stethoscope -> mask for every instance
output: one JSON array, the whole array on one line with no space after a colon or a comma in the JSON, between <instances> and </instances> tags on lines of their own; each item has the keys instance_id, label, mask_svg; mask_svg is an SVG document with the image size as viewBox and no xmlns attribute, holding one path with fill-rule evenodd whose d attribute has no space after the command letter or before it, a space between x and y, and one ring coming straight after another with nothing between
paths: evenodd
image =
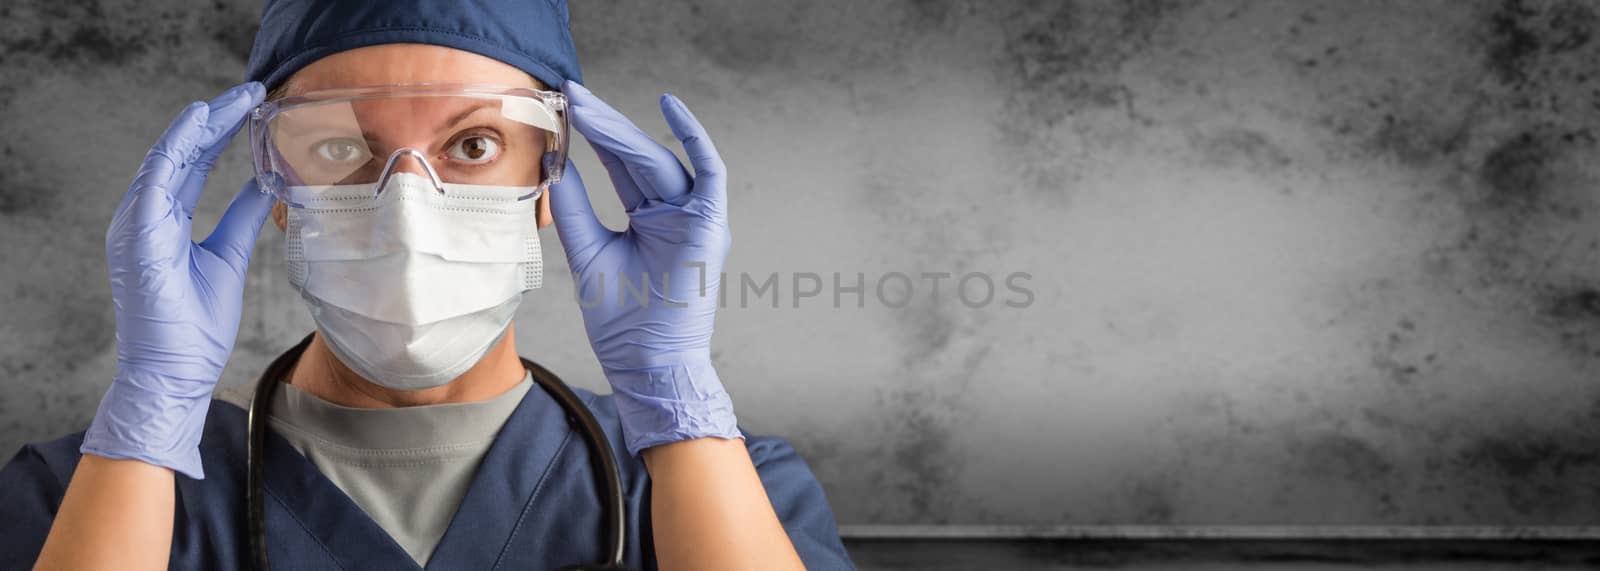
<instances>
[{"instance_id":1,"label":"stethoscope","mask_svg":"<svg viewBox=\"0 0 1600 571\"><path fill-rule=\"evenodd\" d=\"M618 467L607 438L597 421L582 402L558 376L532 361L519 357L525 369L529 371L534 381L562 406L570 423L575 424L584 437L597 479L597 486L604 491L602 500L604 544L609 546L607 558L601 562L563 567L560 571L616 571L625 569L623 562L625 551L624 527L625 502ZM248 411L247 460L248 485L246 494L249 513L249 536L254 568L261 571L268 569L264 507L263 458L270 405L274 391L310 343L312 336L308 335L305 339L275 359L262 373Z\"/></svg>"}]
</instances>

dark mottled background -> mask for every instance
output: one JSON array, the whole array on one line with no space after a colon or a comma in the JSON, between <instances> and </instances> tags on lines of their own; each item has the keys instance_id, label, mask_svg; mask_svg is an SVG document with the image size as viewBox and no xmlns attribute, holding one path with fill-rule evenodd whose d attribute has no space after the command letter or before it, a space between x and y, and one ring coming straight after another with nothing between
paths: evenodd
<instances>
[{"instance_id":1,"label":"dark mottled background","mask_svg":"<svg viewBox=\"0 0 1600 571\"><path fill-rule=\"evenodd\" d=\"M1289 524L1596 525L1600 500L1600 205L1594 161L1600 122L1599 5L1580 1L1093 1L671 2L577 0L572 21L588 85L665 142L671 140L654 98L666 90L680 95L706 123L733 170L734 271L882 276L885 272L1031 272L1032 307L966 308L947 290L904 307L832 308L829 295L779 307L728 308L718 319L717 358L747 429L791 437L823 481L842 524ZM256 2L6 0L0 7L0 361L0 451L84 427L115 367L112 316L103 257L103 229L140 158L176 111L238 82L254 31ZM310 320L283 276L280 233L267 229L253 265L244 324L227 382L247 378L309 329ZM523 353L592 388L604 387L584 338L554 231L546 229L548 287L527 297L517 336ZM221 164L195 221L206 231L250 168L241 144ZM614 227L624 220L586 147L577 159Z\"/></svg>"}]
</instances>

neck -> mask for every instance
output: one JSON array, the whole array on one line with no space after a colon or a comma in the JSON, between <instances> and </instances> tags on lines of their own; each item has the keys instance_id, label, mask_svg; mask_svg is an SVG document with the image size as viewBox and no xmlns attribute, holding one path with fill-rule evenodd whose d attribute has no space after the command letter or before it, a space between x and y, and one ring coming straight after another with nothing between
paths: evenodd
<instances>
[{"instance_id":1,"label":"neck","mask_svg":"<svg viewBox=\"0 0 1600 571\"><path fill-rule=\"evenodd\" d=\"M386 388L363 378L341 362L331 353L320 334L315 335L296 363L286 382L331 403L354 408L392 408L436 404L482 401L501 395L525 378L525 370L515 350L514 330L509 329L502 339L473 367L447 384L434 388L412 391L403 391Z\"/></svg>"}]
</instances>

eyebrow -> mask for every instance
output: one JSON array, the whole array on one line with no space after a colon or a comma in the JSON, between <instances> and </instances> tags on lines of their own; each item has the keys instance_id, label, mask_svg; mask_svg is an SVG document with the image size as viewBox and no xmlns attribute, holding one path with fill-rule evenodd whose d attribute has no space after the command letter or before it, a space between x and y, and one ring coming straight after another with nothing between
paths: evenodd
<instances>
[{"instance_id":1,"label":"eyebrow","mask_svg":"<svg viewBox=\"0 0 1600 571\"><path fill-rule=\"evenodd\" d=\"M453 116L443 123L444 127L441 131L448 131L464 121L471 116L485 109L491 108L498 101L487 101L467 108ZM374 132L364 129L361 133L369 148L376 147L380 139Z\"/></svg>"},{"instance_id":2,"label":"eyebrow","mask_svg":"<svg viewBox=\"0 0 1600 571\"><path fill-rule=\"evenodd\" d=\"M443 123L446 129L452 128L464 121L471 116L485 109L489 109L501 101L497 100L489 100L467 108L456 114ZM316 131L315 125L308 126L311 128L301 129L300 127L291 115L282 115L277 122L277 128L285 130L292 136L297 136ZM376 140L374 133L364 129L361 134L369 143Z\"/></svg>"},{"instance_id":3,"label":"eyebrow","mask_svg":"<svg viewBox=\"0 0 1600 571\"><path fill-rule=\"evenodd\" d=\"M445 123L446 128L451 128L464 121L472 115L482 110L490 107L498 103L503 103L497 99L492 101L487 101L464 110L453 117Z\"/></svg>"}]
</instances>

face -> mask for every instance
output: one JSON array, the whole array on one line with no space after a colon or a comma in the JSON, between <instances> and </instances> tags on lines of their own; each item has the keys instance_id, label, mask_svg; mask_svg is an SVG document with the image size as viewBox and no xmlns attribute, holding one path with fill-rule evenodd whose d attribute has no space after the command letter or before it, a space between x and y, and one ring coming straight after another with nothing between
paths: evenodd
<instances>
[{"instance_id":1,"label":"face","mask_svg":"<svg viewBox=\"0 0 1600 571\"><path fill-rule=\"evenodd\" d=\"M352 114L345 123L361 126L365 136L347 137L305 132L305 144L293 147L306 154L305 160L328 166L329 184L347 177L361 177L359 172L339 172L340 164L369 165L351 168L374 168L363 155L387 156L394 149L405 147L423 149L434 169L458 169L456 180L470 180L471 173L497 169L495 173L522 172L535 182L540 178L538 152L544 145L529 129L496 129L493 110L412 102L407 104L390 102L343 107L335 112ZM548 89L525 72L487 56L446 47L422 44L388 44L347 50L322 58L296 72L282 85L285 97L319 90L405 83L466 83ZM538 226L542 228L551 222L547 193L538 199ZM414 160L401 160L394 170L422 174L422 166ZM286 226L287 207L280 203L274 207L273 218L281 230ZM303 124L338 124L342 121L307 116Z\"/></svg>"}]
</instances>

